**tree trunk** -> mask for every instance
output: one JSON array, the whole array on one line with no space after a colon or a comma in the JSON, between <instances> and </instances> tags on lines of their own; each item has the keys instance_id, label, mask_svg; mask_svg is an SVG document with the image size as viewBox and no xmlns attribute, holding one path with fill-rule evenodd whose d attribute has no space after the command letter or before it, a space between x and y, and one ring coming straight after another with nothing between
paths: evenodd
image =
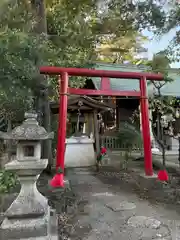
<instances>
[{"instance_id":1,"label":"tree trunk","mask_svg":"<svg viewBox=\"0 0 180 240\"><path fill-rule=\"evenodd\" d=\"M38 107L38 112L43 113L41 114L43 115L39 116L40 120L48 133L49 131L50 133L51 129L50 109L49 102L48 83L45 77L41 75L40 74L37 78L39 87L39 92L38 97L39 99L37 100L38 104L37 109ZM31 5L35 15L37 23L33 31L37 34L43 34L44 32L45 38L47 35L47 23L45 9L45 1L43 0L31 0ZM47 168L51 169L52 163L51 142L52 144L51 140L46 140L43 146L42 156L43 158L47 158L49 161L49 167ZM37 65L39 66L39 58L37 61Z\"/></svg>"},{"instance_id":2,"label":"tree trunk","mask_svg":"<svg viewBox=\"0 0 180 240\"><path fill-rule=\"evenodd\" d=\"M178 136L179 150L178 148L179 152L178 158L179 164L180 167L180 136ZM179 134L178 133L178 135L179 135Z\"/></svg>"},{"instance_id":3,"label":"tree trunk","mask_svg":"<svg viewBox=\"0 0 180 240\"><path fill-rule=\"evenodd\" d=\"M165 150L165 145L163 143L162 148L162 155L163 163L163 167L167 166L166 165L166 161Z\"/></svg>"},{"instance_id":4,"label":"tree trunk","mask_svg":"<svg viewBox=\"0 0 180 240\"><path fill-rule=\"evenodd\" d=\"M31 0L31 5L33 12L34 12L37 23L35 26L34 31L36 34L40 34L44 33L47 34L47 23L45 9L45 1L43 0Z\"/></svg>"},{"instance_id":5,"label":"tree trunk","mask_svg":"<svg viewBox=\"0 0 180 240\"><path fill-rule=\"evenodd\" d=\"M164 135L163 128L161 122L161 116L159 112L158 113L158 128L160 128L156 130L159 131L159 138L162 144L161 146L162 150L162 160L163 166L165 169L166 163L166 157L165 155L166 151L166 147L164 139ZM162 86L158 88L158 96L160 100L161 97L161 88Z\"/></svg>"},{"instance_id":6,"label":"tree trunk","mask_svg":"<svg viewBox=\"0 0 180 240\"><path fill-rule=\"evenodd\" d=\"M8 156L8 160L10 161L12 156L12 140L8 140L7 149ZM7 131L9 134L12 130L12 121L10 120L8 120L8 126Z\"/></svg>"},{"instance_id":7,"label":"tree trunk","mask_svg":"<svg viewBox=\"0 0 180 240\"><path fill-rule=\"evenodd\" d=\"M157 112L157 137L160 141L162 139L161 136L162 138L161 133L160 128L161 130L160 121L161 118L159 112ZM158 110L157 109L157 111L158 111Z\"/></svg>"},{"instance_id":8,"label":"tree trunk","mask_svg":"<svg viewBox=\"0 0 180 240\"><path fill-rule=\"evenodd\" d=\"M157 136L159 140L162 140L162 136L163 137L161 133L162 133L161 130L162 126L161 125L161 116L159 112L159 109L157 109ZM159 87L158 90L158 94L159 100L161 96L161 92Z\"/></svg>"},{"instance_id":9,"label":"tree trunk","mask_svg":"<svg viewBox=\"0 0 180 240\"><path fill-rule=\"evenodd\" d=\"M95 109L93 113L94 119L94 133L95 139L96 153L99 154L100 150L100 143L99 134L99 130L97 116L97 112Z\"/></svg>"},{"instance_id":10,"label":"tree trunk","mask_svg":"<svg viewBox=\"0 0 180 240\"><path fill-rule=\"evenodd\" d=\"M44 107L43 112L44 114L43 125L45 128L47 132L51 132L51 119L50 106L48 98L48 91L49 90L45 91L44 102ZM53 164L52 161L52 140L47 140L44 142L43 151L43 157L48 159L49 161L48 160L48 165L47 169L50 173L51 172L52 164Z\"/></svg>"}]
</instances>

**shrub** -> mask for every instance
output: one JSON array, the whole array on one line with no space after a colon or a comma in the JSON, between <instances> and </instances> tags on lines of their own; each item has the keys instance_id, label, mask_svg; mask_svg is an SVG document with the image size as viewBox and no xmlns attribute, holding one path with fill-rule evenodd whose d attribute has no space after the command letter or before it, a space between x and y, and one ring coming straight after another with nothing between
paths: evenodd
<instances>
[{"instance_id":1,"label":"shrub","mask_svg":"<svg viewBox=\"0 0 180 240\"><path fill-rule=\"evenodd\" d=\"M135 127L132 125L126 122L124 123L122 123L119 129L118 138L118 143L125 151L123 166L124 169L127 169L127 165L129 160L130 160L131 156L131 152L134 150L138 150L142 148L142 140L140 131Z\"/></svg>"},{"instance_id":2,"label":"shrub","mask_svg":"<svg viewBox=\"0 0 180 240\"><path fill-rule=\"evenodd\" d=\"M142 145L142 140L140 131L137 130L134 126L130 124L125 122L126 123L122 123L119 129L118 137L118 141L119 145L124 147L125 149L130 151L133 150L134 147L141 147Z\"/></svg>"},{"instance_id":3,"label":"shrub","mask_svg":"<svg viewBox=\"0 0 180 240\"><path fill-rule=\"evenodd\" d=\"M11 172L9 171L4 170L0 170L0 193L7 193L13 188L17 185L18 181L17 176Z\"/></svg>"}]
</instances>

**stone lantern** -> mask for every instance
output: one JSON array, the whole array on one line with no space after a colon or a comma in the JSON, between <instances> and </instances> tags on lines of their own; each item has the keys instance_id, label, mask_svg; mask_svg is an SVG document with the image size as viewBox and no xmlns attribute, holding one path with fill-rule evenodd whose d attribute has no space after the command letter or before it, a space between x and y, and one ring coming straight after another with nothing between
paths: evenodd
<instances>
[{"instance_id":1,"label":"stone lantern","mask_svg":"<svg viewBox=\"0 0 180 240\"><path fill-rule=\"evenodd\" d=\"M52 222L51 220L55 218L50 213L51 211L48 205L48 200L37 190L36 186L36 182L40 174L46 167L48 163L48 159L41 159L41 141L53 138L53 133L47 133L45 129L38 124L37 119L37 114L33 113L25 113L25 120L22 125L15 128L9 133L0 133L0 137L4 139L11 140L16 140L17 144L16 159L6 164L5 167L6 170L10 170L16 173L18 177L21 184L21 190L18 196L5 213L5 218L0 228L1 234L0 240L11 239L38 239L57 239L56 233L53 237L51 232L52 227Z\"/></svg>"}]
</instances>

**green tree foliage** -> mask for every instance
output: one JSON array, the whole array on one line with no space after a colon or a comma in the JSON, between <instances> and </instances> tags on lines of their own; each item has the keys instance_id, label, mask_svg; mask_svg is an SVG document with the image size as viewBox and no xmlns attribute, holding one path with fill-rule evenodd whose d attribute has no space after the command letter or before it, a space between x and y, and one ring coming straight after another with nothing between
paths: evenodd
<instances>
[{"instance_id":1,"label":"green tree foliage","mask_svg":"<svg viewBox=\"0 0 180 240\"><path fill-rule=\"evenodd\" d=\"M137 54L142 50L142 44L148 39L143 36L142 31L144 28L148 29L160 27L163 25L164 19L164 15L162 12L154 2L150 0L148 1L137 1L109 0L101 13L100 19L98 22L96 28L97 33L102 33L102 38L100 35L99 42L99 47L98 49L99 59L105 61L122 63L127 60L133 63Z\"/></svg>"},{"instance_id":2,"label":"green tree foliage","mask_svg":"<svg viewBox=\"0 0 180 240\"><path fill-rule=\"evenodd\" d=\"M99 61L115 63L121 63L121 64L125 61L127 61L133 63L137 54L139 53L139 51L143 50L142 45L147 39L141 34L136 31L128 31L123 35L125 36L115 36L117 35L111 36L113 35L107 36L103 36L101 39L101 43L99 47L97 47L97 57Z\"/></svg>"},{"instance_id":3,"label":"green tree foliage","mask_svg":"<svg viewBox=\"0 0 180 240\"><path fill-rule=\"evenodd\" d=\"M52 64L62 66L66 66L83 67L91 64L96 58L94 50L95 49L96 37L93 32L93 27L95 23L95 17L97 12L95 4L91 3L93 1L77 1L76 3L72 1L63 1L59 1L52 3L51 7L47 8L47 26L49 39L51 40L56 50L57 57L55 62L53 58ZM76 87L83 86L86 78L79 78L71 78L70 85ZM55 81L55 85L58 83Z\"/></svg>"},{"instance_id":4,"label":"green tree foliage","mask_svg":"<svg viewBox=\"0 0 180 240\"><path fill-rule=\"evenodd\" d=\"M134 57L142 48L142 43L147 39L142 35L141 31L146 27L162 26L162 22L159 18L161 12L154 3L148 0L148 3L140 1L133 4L132 1L114 0L107 1L89 0L84 1L80 0L75 1L65 0L57 1L49 0L47 3L47 10L48 32L53 42L60 47L59 59L60 63L63 58L62 64L67 66L71 65L73 60L74 65L82 66L88 62L91 62L96 60L112 62L121 62L127 60L132 62Z\"/></svg>"},{"instance_id":5,"label":"green tree foliage","mask_svg":"<svg viewBox=\"0 0 180 240\"><path fill-rule=\"evenodd\" d=\"M157 28L155 32L156 34L157 35L161 37L163 35L169 33L173 33L175 30L175 35L173 34L171 35L174 35L168 46L166 50L166 52L168 55L169 59L173 62L179 62L180 60L180 27L179 29L180 23L180 6L179 1L169 0L166 1L160 0L158 2L159 7L157 8L161 9L162 14L161 14L160 18L163 24Z\"/></svg>"},{"instance_id":6,"label":"green tree foliage","mask_svg":"<svg viewBox=\"0 0 180 240\"><path fill-rule=\"evenodd\" d=\"M174 81L168 76L168 72L170 69L170 63L171 63L165 52L163 52L163 51L158 53L153 56L152 60L145 61L141 61L140 63L146 65L149 71L152 72L159 73L163 74L164 78L164 81L149 81L148 83L148 87L152 89L151 90L152 94L149 95L149 105L151 110L157 114L156 119L156 121L160 121L161 116L165 114L173 114L174 116L174 105L176 101L176 98L172 96L162 96L161 91L164 85L165 85L169 82ZM137 116L137 112L134 113L134 118L138 117Z\"/></svg>"},{"instance_id":7,"label":"green tree foliage","mask_svg":"<svg viewBox=\"0 0 180 240\"><path fill-rule=\"evenodd\" d=\"M151 64L152 71L158 73L164 74L165 77L166 75L167 77L168 71L170 68L170 61L168 57L167 57L165 52L161 51L156 54L154 54Z\"/></svg>"},{"instance_id":8,"label":"green tree foliage","mask_svg":"<svg viewBox=\"0 0 180 240\"><path fill-rule=\"evenodd\" d=\"M0 79L0 106L1 110L0 115L6 115L10 118L15 117L20 111L24 112L32 102L32 97L38 85L36 77L39 72L36 62L39 58L43 64L47 63L49 58L53 57L54 51L50 42L40 35L36 36L32 34L32 30L34 23L33 15L24 3L23 1L17 1L5 1L1 2L1 9L2 13L0 16L0 52L1 56Z\"/></svg>"},{"instance_id":9,"label":"green tree foliage","mask_svg":"<svg viewBox=\"0 0 180 240\"><path fill-rule=\"evenodd\" d=\"M174 81L168 76L168 72L170 69L170 61L168 57L166 56L166 52L163 52L163 51L154 55L152 60L147 62L146 64L149 66L151 71L156 73L160 73L163 74L164 78L164 81L149 81L148 85L152 85L153 89L153 95L149 97L150 106L152 110L157 112L162 115L168 113L172 113L173 111L173 106L175 99L174 97L167 96L163 96L161 95L161 91L164 85L165 85L169 82Z\"/></svg>"},{"instance_id":10,"label":"green tree foliage","mask_svg":"<svg viewBox=\"0 0 180 240\"><path fill-rule=\"evenodd\" d=\"M36 96L40 84L37 80L38 70L37 65L44 64L64 66L68 66L83 67L96 61L99 52L96 51L98 46L107 46L106 50L113 54L110 60L114 61L118 57L118 61L127 60L132 60L134 55L141 46L142 38L141 30L145 27L156 26L162 26L164 19L159 17L162 13L152 1L144 2L141 1L134 4L129 1L121 1L112 0L105 3L97 0L80 0L76 1L64 0L49 0L46 2L47 30L48 36L35 33L38 19L35 13L38 1L32 0L16 0L10 1L6 0L2 0L0 4L0 46L1 60L0 77L1 79L0 84L1 88L0 93L0 106L3 114L8 111L12 112L11 116L15 116L20 108L23 112L32 102L32 96ZM79 78L71 78L70 84L76 87L83 86L85 79ZM57 79L50 78L48 82L50 87L53 89L52 96L57 92ZM104 47L102 47L101 55L104 54ZM106 36L111 37L107 39Z\"/></svg>"},{"instance_id":11,"label":"green tree foliage","mask_svg":"<svg viewBox=\"0 0 180 240\"><path fill-rule=\"evenodd\" d=\"M174 81L168 76L168 72L170 68L170 61L168 57L166 56L166 52L160 52L154 55L152 60L149 64L153 72L160 73L164 75L164 81L158 81L160 82L152 81L149 83L152 84L154 88L154 94L149 99L150 107L153 113L153 119L155 124L156 130L156 139L160 145L162 150L162 161L164 168L166 163L166 158L165 154L166 150L166 144L164 136L164 132L165 134L163 123L162 125L163 116L169 114L172 116L169 121L169 124L172 124L172 122L174 115L174 104L176 100L176 98L172 96L162 96L161 91L164 85L165 85L169 82Z\"/></svg>"}]
</instances>

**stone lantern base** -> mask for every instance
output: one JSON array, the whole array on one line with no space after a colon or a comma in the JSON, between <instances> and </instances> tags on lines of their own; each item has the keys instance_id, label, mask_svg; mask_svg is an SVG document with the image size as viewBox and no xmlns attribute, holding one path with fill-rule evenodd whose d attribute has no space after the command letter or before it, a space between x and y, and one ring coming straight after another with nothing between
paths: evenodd
<instances>
[{"instance_id":1,"label":"stone lantern base","mask_svg":"<svg viewBox=\"0 0 180 240\"><path fill-rule=\"evenodd\" d=\"M18 176L21 184L21 190L18 196L5 213L5 218L1 225L0 230L0 240L31 239L47 239L58 240L57 233L57 222L55 210L52 210L48 204L48 200L37 190L36 184L38 177L41 172L47 165L47 159L42 159L36 162L30 161L23 162L21 163L15 160L6 164L5 168L8 170L14 170Z\"/></svg>"},{"instance_id":2,"label":"stone lantern base","mask_svg":"<svg viewBox=\"0 0 180 240\"><path fill-rule=\"evenodd\" d=\"M6 218L3 222L1 226L0 239L3 240L14 240L18 239L23 240L36 240L34 239L41 240L41 239L48 240L58 240L57 229L57 221L55 212L51 212L49 207L47 214L41 218L39 217L36 219L32 218L22 219L8 219Z\"/></svg>"}]
</instances>

